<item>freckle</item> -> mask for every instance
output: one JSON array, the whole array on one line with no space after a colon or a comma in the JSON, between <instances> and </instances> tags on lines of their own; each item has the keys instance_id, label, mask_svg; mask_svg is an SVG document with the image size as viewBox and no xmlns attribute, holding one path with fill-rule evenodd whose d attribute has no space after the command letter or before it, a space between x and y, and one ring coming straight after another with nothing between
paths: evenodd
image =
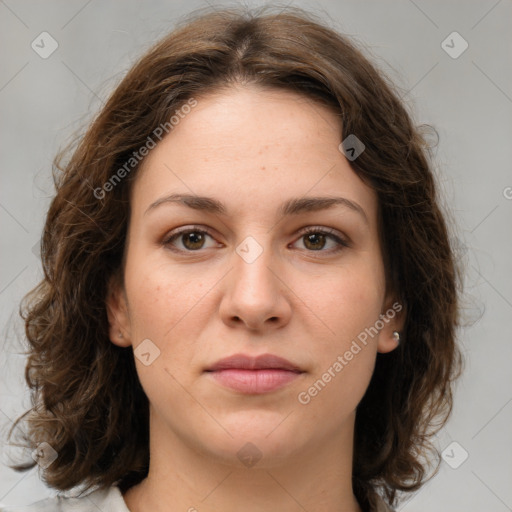
<instances>
[{"instance_id":1,"label":"freckle","mask_svg":"<svg viewBox=\"0 0 512 512\"><path fill-rule=\"evenodd\" d=\"M261 170L265 170L266 169L264 165L263 167L262 165Z\"/></svg>"}]
</instances>

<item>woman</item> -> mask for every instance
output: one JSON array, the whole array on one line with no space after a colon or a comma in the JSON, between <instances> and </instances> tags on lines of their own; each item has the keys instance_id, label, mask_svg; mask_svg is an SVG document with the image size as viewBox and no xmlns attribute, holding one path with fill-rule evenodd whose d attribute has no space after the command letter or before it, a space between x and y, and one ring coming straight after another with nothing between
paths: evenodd
<instances>
[{"instance_id":1,"label":"woman","mask_svg":"<svg viewBox=\"0 0 512 512\"><path fill-rule=\"evenodd\" d=\"M33 463L16 466L21 470L40 464L45 482L56 490L83 490L78 498L53 498L34 504L30 510L199 511L389 511L403 493L418 490L427 476L426 455L438 456L429 441L451 412L453 380L460 374L461 356L454 339L458 318L458 275L427 154L427 146L391 84L350 41L302 10L289 8L277 14L230 9L197 14L157 44L128 72L65 165L58 159L57 193L48 213L41 249L45 278L25 302L26 333L31 347L25 375L36 405L17 421L28 421L26 442L33 450Z\"/></svg>"}]
</instances>

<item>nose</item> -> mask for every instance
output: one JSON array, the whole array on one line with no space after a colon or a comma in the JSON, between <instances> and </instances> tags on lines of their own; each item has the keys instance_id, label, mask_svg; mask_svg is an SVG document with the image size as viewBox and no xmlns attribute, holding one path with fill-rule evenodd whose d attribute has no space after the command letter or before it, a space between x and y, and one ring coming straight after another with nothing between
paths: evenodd
<instances>
[{"instance_id":1,"label":"nose","mask_svg":"<svg viewBox=\"0 0 512 512\"><path fill-rule=\"evenodd\" d=\"M223 322L231 327L242 326L250 330L261 331L281 328L289 322L291 315L291 305L289 299L291 292L285 281L283 274L276 266L276 259L272 258L271 249L264 249L262 253L253 261L245 259L237 253L233 253L233 269L229 273L225 282L225 288L220 307L220 314Z\"/></svg>"}]
</instances>

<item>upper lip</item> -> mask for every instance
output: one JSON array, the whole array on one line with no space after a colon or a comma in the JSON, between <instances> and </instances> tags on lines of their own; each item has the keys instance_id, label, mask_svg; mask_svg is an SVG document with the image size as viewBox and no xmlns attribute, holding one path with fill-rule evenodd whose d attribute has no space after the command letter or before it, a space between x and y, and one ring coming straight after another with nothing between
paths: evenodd
<instances>
[{"instance_id":1,"label":"upper lip","mask_svg":"<svg viewBox=\"0 0 512 512\"><path fill-rule=\"evenodd\" d=\"M265 354L254 357L243 354L235 354L218 361L205 370L208 371L218 371L228 369L249 369L253 370L268 369L279 369L302 373L301 368L287 360L278 356L270 354Z\"/></svg>"}]
</instances>

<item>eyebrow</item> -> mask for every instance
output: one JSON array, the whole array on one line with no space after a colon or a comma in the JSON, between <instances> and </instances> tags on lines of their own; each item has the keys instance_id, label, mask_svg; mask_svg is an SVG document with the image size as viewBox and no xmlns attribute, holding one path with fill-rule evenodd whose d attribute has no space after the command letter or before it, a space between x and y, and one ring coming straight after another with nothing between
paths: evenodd
<instances>
[{"instance_id":1,"label":"eyebrow","mask_svg":"<svg viewBox=\"0 0 512 512\"><path fill-rule=\"evenodd\" d=\"M355 202L346 198L340 197L327 196L325 197L314 197L292 198L282 203L279 209L280 215L285 216L297 215L308 212L313 212L330 209L335 206L342 206L360 214L367 225L369 223L367 215L361 206ZM210 197L185 194L172 194L158 199L149 206L143 215L145 215L159 206L165 204L170 204L174 203L181 204L193 209L203 211L214 214L226 215L227 209L225 205L217 199Z\"/></svg>"}]
</instances>

